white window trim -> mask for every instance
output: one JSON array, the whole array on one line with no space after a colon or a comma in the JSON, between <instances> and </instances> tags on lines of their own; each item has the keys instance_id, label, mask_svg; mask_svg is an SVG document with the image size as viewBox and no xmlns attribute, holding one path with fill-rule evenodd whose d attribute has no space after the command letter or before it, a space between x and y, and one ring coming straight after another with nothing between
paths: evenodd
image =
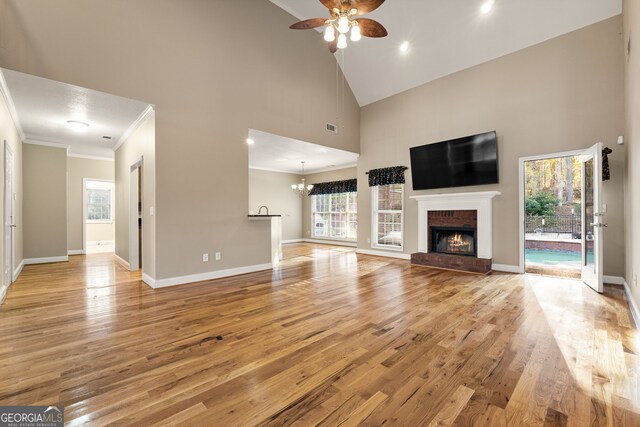
<instances>
[{"instance_id":1,"label":"white window trim","mask_svg":"<svg viewBox=\"0 0 640 427\"><path fill-rule=\"evenodd\" d=\"M333 241L342 242L357 243L357 238L348 238L332 237L316 236L314 235L315 229L315 216L314 216L317 212L314 211L314 200L316 199L311 199L311 216L310 214L311 222L311 229L310 238L316 240L321 240L330 242ZM357 191L353 192L343 193L346 194L352 193L356 194L356 199L357 197ZM355 213L357 222L358 211L356 209ZM330 215L332 212L320 212L322 213L326 213ZM347 214L353 213L355 212L350 212L346 212L343 213ZM315 195L309 197L315 197ZM357 203L357 198L355 202Z\"/></svg>"},{"instance_id":2,"label":"white window trim","mask_svg":"<svg viewBox=\"0 0 640 427\"><path fill-rule=\"evenodd\" d=\"M372 207L371 212L372 216L371 243L371 248L382 249L391 251L402 252L404 251L404 241L405 221L404 212L405 202L404 198L405 190L405 184L402 184L402 193L401 198L402 202L401 217L401 246L396 246L379 244L377 239L378 229L378 213L394 213L398 211L378 211L378 186L371 187L372 195Z\"/></svg>"},{"instance_id":3,"label":"white window trim","mask_svg":"<svg viewBox=\"0 0 640 427\"><path fill-rule=\"evenodd\" d=\"M112 181L95 180L91 179L86 179L84 189L86 191L90 189L106 189L110 190L111 199L110 204L110 210L111 218L107 220L100 220L86 219L86 224L113 224L115 221L115 183ZM84 206L88 208L88 199Z\"/></svg>"}]
</instances>

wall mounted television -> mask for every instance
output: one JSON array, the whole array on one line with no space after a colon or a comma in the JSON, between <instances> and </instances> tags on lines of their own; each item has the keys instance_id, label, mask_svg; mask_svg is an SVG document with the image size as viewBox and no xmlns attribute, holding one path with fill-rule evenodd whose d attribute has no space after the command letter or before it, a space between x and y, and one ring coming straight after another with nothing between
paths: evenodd
<instances>
[{"instance_id":1,"label":"wall mounted television","mask_svg":"<svg viewBox=\"0 0 640 427\"><path fill-rule=\"evenodd\" d=\"M497 135L495 131L410 148L411 170L414 190L420 190L481 185L498 183L498 168Z\"/></svg>"}]
</instances>

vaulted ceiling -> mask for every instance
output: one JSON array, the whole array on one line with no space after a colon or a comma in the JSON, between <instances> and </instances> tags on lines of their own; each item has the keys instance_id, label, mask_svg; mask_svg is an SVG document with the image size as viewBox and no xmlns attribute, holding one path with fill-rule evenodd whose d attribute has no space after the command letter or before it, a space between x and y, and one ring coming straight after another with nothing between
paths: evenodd
<instances>
[{"instance_id":1,"label":"vaulted ceiling","mask_svg":"<svg viewBox=\"0 0 640 427\"><path fill-rule=\"evenodd\" d=\"M363 106L439 78L505 55L617 15L621 13L622 0L387 0L380 8L367 16L380 22L388 29L389 36L382 39L363 39L336 53L336 57L360 105ZM317 17L329 17L328 10L317 0L270 0L275 4L292 14L292 21ZM487 1L492 1L491 11L483 14L482 7ZM408 51L402 52L399 48L403 42L408 42ZM296 33L292 31L291 37L296 37Z\"/></svg>"}]
</instances>

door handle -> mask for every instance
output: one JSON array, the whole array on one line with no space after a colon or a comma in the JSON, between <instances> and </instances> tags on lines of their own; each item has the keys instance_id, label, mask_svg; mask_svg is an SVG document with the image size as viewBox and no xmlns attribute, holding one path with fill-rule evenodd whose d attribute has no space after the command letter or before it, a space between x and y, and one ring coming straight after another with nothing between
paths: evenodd
<instances>
[{"instance_id":1,"label":"door handle","mask_svg":"<svg viewBox=\"0 0 640 427\"><path fill-rule=\"evenodd\" d=\"M589 225L592 227L608 227L608 224L604 223L590 223Z\"/></svg>"},{"instance_id":2,"label":"door handle","mask_svg":"<svg viewBox=\"0 0 640 427\"><path fill-rule=\"evenodd\" d=\"M9 227L11 228L15 228L18 226L14 224L10 224Z\"/></svg>"}]
</instances>

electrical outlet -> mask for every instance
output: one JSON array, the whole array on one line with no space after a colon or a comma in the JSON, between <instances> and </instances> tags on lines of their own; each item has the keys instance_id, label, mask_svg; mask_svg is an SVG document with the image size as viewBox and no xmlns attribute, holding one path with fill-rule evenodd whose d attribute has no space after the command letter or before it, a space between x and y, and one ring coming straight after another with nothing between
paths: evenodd
<instances>
[{"instance_id":1,"label":"electrical outlet","mask_svg":"<svg viewBox=\"0 0 640 427\"><path fill-rule=\"evenodd\" d=\"M216 252L215 255L215 257L216 261L220 261L221 259L221 254L220 252Z\"/></svg>"},{"instance_id":2,"label":"electrical outlet","mask_svg":"<svg viewBox=\"0 0 640 427\"><path fill-rule=\"evenodd\" d=\"M310 230L307 230L307 235L310 236Z\"/></svg>"},{"instance_id":3,"label":"electrical outlet","mask_svg":"<svg viewBox=\"0 0 640 427\"><path fill-rule=\"evenodd\" d=\"M208 262L209 260L209 255L208 253L204 253L202 256L202 261L204 262Z\"/></svg>"},{"instance_id":4,"label":"electrical outlet","mask_svg":"<svg viewBox=\"0 0 640 427\"><path fill-rule=\"evenodd\" d=\"M638 286L638 282L637 278L638 280L637 274L634 274L634 287L637 287Z\"/></svg>"},{"instance_id":5,"label":"electrical outlet","mask_svg":"<svg viewBox=\"0 0 640 427\"><path fill-rule=\"evenodd\" d=\"M367 238L367 243L371 244L369 243L371 243L371 239L369 238Z\"/></svg>"}]
</instances>

